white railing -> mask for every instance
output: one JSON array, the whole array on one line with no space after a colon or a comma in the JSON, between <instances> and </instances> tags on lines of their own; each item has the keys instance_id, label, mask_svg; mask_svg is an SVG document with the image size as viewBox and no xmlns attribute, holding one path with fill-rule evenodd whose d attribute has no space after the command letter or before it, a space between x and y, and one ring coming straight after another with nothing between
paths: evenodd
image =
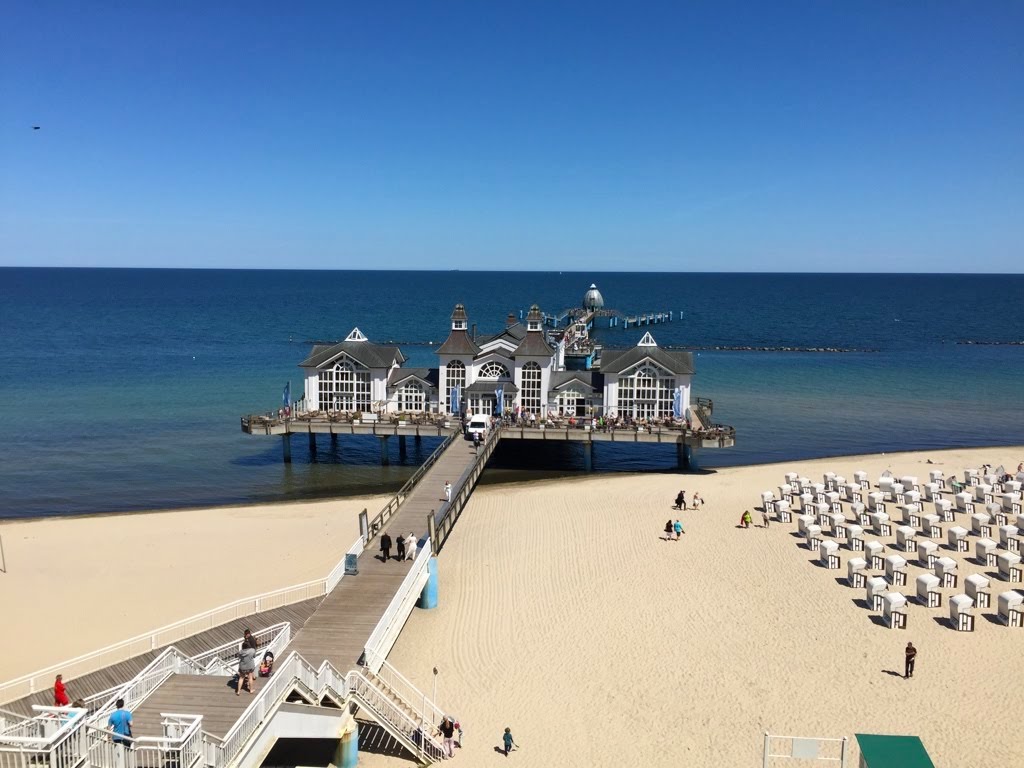
<instances>
[{"instance_id":1,"label":"white railing","mask_svg":"<svg viewBox=\"0 0 1024 768\"><path fill-rule=\"evenodd\" d=\"M373 658L376 664L371 664L371 657L376 655L367 653L367 667L371 669L377 665L377 671L372 675L397 695L414 710L421 721L432 728L436 728L444 717L446 713L435 702L428 697L383 658Z\"/></svg>"},{"instance_id":2,"label":"white railing","mask_svg":"<svg viewBox=\"0 0 1024 768\"><path fill-rule=\"evenodd\" d=\"M327 577L271 591L232 602L138 636L74 658L7 682L0 685L0 703L15 700L50 687L56 674L63 674L65 680L74 679L230 622L265 611L324 596L334 589L344 575L344 556ZM353 547L363 548L363 541L361 535Z\"/></svg>"},{"instance_id":3,"label":"white railing","mask_svg":"<svg viewBox=\"0 0 1024 768\"><path fill-rule=\"evenodd\" d=\"M190 768L198 763L203 756L201 726L202 716L194 715L161 713L161 723L165 735L161 737L130 737L130 748L118 741L125 738L111 731L87 725L89 763L92 768Z\"/></svg>"},{"instance_id":4,"label":"white railing","mask_svg":"<svg viewBox=\"0 0 1024 768\"><path fill-rule=\"evenodd\" d=\"M172 645L161 653L133 678L120 686L86 698L84 703L92 714L91 719L95 722L114 710L118 699L123 699L127 710L133 710L140 704L167 679L174 673L199 675L204 674L203 668Z\"/></svg>"},{"instance_id":5,"label":"white railing","mask_svg":"<svg viewBox=\"0 0 1024 768\"><path fill-rule=\"evenodd\" d=\"M61 768L73 768L83 761L85 754L84 725L87 712L83 708L34 706L37 716L19 722L9 727L0 738L0 768L25 768L31 767Z\"/></svg>"},{"instance_id":6,"label":"white railing","mask_svg":"<svg viewBox=\"0 0 1024 768\"><path fill-rule=\"evenodd\" d=\"M388 728L394 735L403 737L407 742L406 746L432 762L443 758L443 749L433 737L431 728L425 727L425 723L414 714L407 711L391 698L386 691L358 671L353 669L346 677L350 693L364 706L372 711L378 720L383 719L382 725Z\"/></svg>"},{"instance_id":7,"label":"white railing","mask_svg":"<svg viewBox=\"0 0 1024 768\"><path fill-rule=\"evenodd\" d=\"M364 662L374 673L380 668L379 663L385 659L398 636L429 576L428 571L432 550L431 542L429 538L420 548L412 566L364 646Z\"/></svg>"}]
</instances>

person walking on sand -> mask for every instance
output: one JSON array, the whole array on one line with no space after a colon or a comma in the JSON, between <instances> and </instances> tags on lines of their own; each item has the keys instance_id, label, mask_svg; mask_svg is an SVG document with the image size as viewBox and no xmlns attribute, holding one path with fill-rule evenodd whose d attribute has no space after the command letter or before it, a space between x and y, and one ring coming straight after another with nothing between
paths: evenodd
<instances>
[{"instance_id":1,"label":"person walking on sand","mask_svg":"<svg viewBox=\"0 0 1024 768\"><path fill-rule=\"evenodd\" d=\"M685 532L682 525L680 520L675 520L673 527L673 531L675 535L675 539L679 540L682 534Z\"/></svg>"},{"instance_id":2,"label":"person walking on sand","mask_svg":"<svg viewBox=\"0 0 1024 768\"><path fill-rule=\"evenodd\" d=\"M685 501L685 495L684 491L680 491L675 498L673 509L681 510L683 505Z\"/></svg>"},{"instance_id":3,"label":"person walking on sand","mask_svg":"<svg viewBox=\"0 0 1024 768\"><path fill-rule=\"evenodd\" d=\"M390 553L392 545L392 540L388 533L385 532L381 537L380 543L380 547L383 562L388 562L390 559Z\"/></svg>"},{"instance_id":4,"label":"person walking on sand","mask_svg":"<svg viewBox=\"0 0 1024 768\"><path fill-rule=\"evenodd\" d=\"M685 490L680 490L678 498L682 510L687 510L687 504L685 494Z\"/></svg>"},{"instance_id":5,"label":"person walking on sand","mask_svg":"<svg viewBox=\"0 0 1024 768\"><path fill-rule=\"evenodd\" d=\"M446 752L448 757L454 757L454 750L453 750L455 726L451 718L446 715L442 720L438 730L437 735L443 736L443 751Z\"/></svg>"},{"instance_id":6,"label":"person walking on sand","mask_svg":"<svg viewBox=\"0 0 1024 768\"><path fill-rule=\"evenodd\" d=\"M767 509L763 509L762 512L763 527L767 529L770 525L770 518Z\"/></svg>"},{"instance_id":7,"label":"person walking on sand","mask_svg":"<svg viewBox=\"0 0 1024 768\"><path fill-rule=\"evenodd\" d=\"M450 482L446 480L444 487L444 500L449 503L451 502L452 487Z\"/></svg>"},{"instance_id":8,"label":"person walking on sand","mask_svg":"<svg viewBox=\"0 0 1024 768\"><path fill-rule=\"evenodd\" d=\"M238 675L236 685L236 696L240 694L241 689L245 684L250 695L254 693L255 681L255 673L256 665L255 660L256 650L254 644L243 640L239 654L239 662Z\"/></svg>"},{"instance_id":9,"label":"person walking on sand","mask_svg":"<svg viewBox=\"0 0 1024 768\"><path fill-rule=\"evenodd\" d=\"M908 642L905 651L905 671L904 678L908 679L913 676L917 651L911 642Z\"/></svg>"},{"instance_id":10,"label":"person walking on sand","mask_svg":"<svg viewBox=\"0 0 1024 768\"><path fill-rule=\"evenodd\" d=\"M406 543L400 534L395 537L396 554L396 558L399 562L406 560Z\"/></svg>"},{"instance_id":11,"label":"person walking on sand","mask_svg":"<svg viewBox=\"0 0 1024 768\"><path fill-rule=\"evenodd\" d=\"M504 753L506 757L515 745L515 743L509 727L506 727L502 736L504 748Z\"/></svg>"},{"instance_id":12,"label":"person walking on sand","mask_svg":"<svg viewBox=\"0 0 1024 768\"><path fill-rule=\"evenodd\" d=\"M745 510L741 518L741 525L745 528L749 528L752 523L752 517L749 510Z\"/></svg>"},{"instance_id":13,"label":"person walking on sand","mask_svg":"<svg viewBox=\"0 0 1024 768\"><path fill-rule=\"evenodd\" d=\"M58 674L55 679L54 690L54 706L59 707L65 707L69 705L69 700L64 683L63 684L62 674Z\"/></svg>"},{"instance_id":14,"label":"person walking on sand","mask_svg":"<svg viewBox=\"0 0 1024 768\"><path fill-rule=\"evenodd\" d=\"M672 540L674 531L673 521L671 519L666 522L664 529L665 535L665 540Z\"/></svg>"},{"instance_id":15,"label":"person walking on sand","mask_svg":"<svg viewBox=\"0 0 1024 768\"><path fill-rule=\"evenodd\" d=\"M702 497L696 491L692 498L691 503L691 507L696 510L704 505L704 501Z\"/></svg>"}]
</instances>

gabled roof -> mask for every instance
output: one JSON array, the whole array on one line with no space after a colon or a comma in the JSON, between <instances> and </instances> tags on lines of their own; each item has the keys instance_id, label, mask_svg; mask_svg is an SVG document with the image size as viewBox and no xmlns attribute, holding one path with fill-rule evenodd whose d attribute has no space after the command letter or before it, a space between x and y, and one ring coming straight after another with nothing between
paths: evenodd
<instances>
[{"instance_id":1,"label":"gabled roof","mask_svg":"<svg viewBox=\"0 0 1024 768\"><path fill-rule=\"evenodd\" d=\"M436 354L460 355L464 356L467 355L472 356L477 354L480 350L479 346L475 343L466 331L462 330L452 330L449 336L443 344L436 350Z\"/></svg>"},{"instance_id":2,"label":"gabled roof","mask_svg":"<svg viewBox=\"0 0 1024 768\"><path fill-rule=\"evenodd\" d=\"M535 331L533 332L528 332L525 337L516 348L512 354L514 357L527 356L542 356L549 357L555 353L551 347L545 340L542 332Z\"/></svg>"},{"instance_id":3,"label":"gabled roof","mask_svg":"<svg viewBox=\"0 0 1024 768\"><path fill-rule=\"evenodd\" d=\"M395 387L409 379L413 378L417 379L435 389L439 386L439 372L437 368L396 368L392 370L388 380L388 387Z\"/></svg>"},{"instance_id":4,"label":"gabled roof","mask_svg":"<svg viewBox=\"0 0 1024 768\"><path fill-rule=\"evenodd\" d=\"M557 371L551 373L550 384L550 390L555 391L560 389L579 388L586 389L591 391L603 388L603 377L600 372L590 371Z\"/></svg>"},{"instance_id":5,"label":"gabled roof","mask_svg":"<svg viewBox=\"0 0 1024 768\"><path fill-rule=\"evenodd\" d=\"M314 345L308 357L300 363L300 367L318 368L328 363L343 354L347 355L368 368L388 368L397 362L401 364L407 359L397 346L388 346L375 344L362 337L362 340L347 340L331 345Z\"/></svg>"},{"instance_id":6,"label":"gabled roof","mask_svg":"<svg viewBox=\"0 0 1024 768\"><path fill-rule=\"evenodd\" d=\"M504 339L511 343L513 347L517 346L527 335L527 330L522 324L518 322L510 326L508 326L499 333L488 336L479 337L479 344L483 346L499 340Z\"/></svg>"},{"instance_id":7,"label":"gabled roof","mask_svg":"<svg viewBox=\"0 0 1024 768\"><path fill-rule=\"evenodd\" d=\"M514 395L520 390L511 382L506 380L499 380L487 379L485 380L478 380L468 386L465 390L467 393L486 394L495 394L498 388L502 388L506 397Z\"/></svg>"},{"instance_id":8,"label":"gabled roof","mask_svg":"<svg viewBox=\"0 0 1024 768\"><path fill-rule=\"evenodd\" d=\"M603 349L601 354L600 371L606 374L618 374L633 367L645 359L649 359L661 367L673 373L681 375L695 374L692 353L684 351L665 350L655 346L637 346L625 350Z\"/></svg>"}]
</instances>

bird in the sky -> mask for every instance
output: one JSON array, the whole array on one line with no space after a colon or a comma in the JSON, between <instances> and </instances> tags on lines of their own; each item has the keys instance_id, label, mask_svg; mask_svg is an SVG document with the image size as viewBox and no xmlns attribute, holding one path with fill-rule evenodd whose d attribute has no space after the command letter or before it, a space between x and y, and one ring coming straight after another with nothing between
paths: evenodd
<instances>
[{"instance_id":1,"label":"bird in the sky","mask_svg":"<svg viewBox=\"0 0 1024 768\"><path fill-rule=\"evenodd\" d=\"M34 130L40 130L41 126L35 125L31 127Z\"/></svg>"}]
</instances>

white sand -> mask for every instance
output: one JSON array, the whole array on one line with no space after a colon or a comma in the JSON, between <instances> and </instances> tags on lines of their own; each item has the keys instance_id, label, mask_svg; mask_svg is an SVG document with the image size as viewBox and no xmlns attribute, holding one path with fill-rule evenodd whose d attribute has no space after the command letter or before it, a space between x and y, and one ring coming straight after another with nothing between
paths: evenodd
<instances>
[{"instance_id":1,"label":"white sand","mask_svg":"<svg viewBox=\"0 0 1024 768\"><path fill-rule=\"evenodd\" d=\"M864 468L874 482L889 467L897 474L917 474L924 483L929 469L940 468L947 474L986 463L1014 468L1024 458L1024 448L941 451L727 469L704 475L609 476L478 489L440 557L440 607L413 613L389 660L428 692L431 685L431 667L439 667L438 698L466 728L466 747L456 753L457 762L469 766L760 766L763 733L850 738L856 766L855 732L919 734L938 766L1024 765L1018 695L1024 678L1020 663L1024 632L993 624L981 614L995 614L995 595L1011 586L993 579L993 608L979 613L974 634L955 632L933 619L948 616L949 595L964 591L962 578L986 568L961 562L960 589L944 591L943 607L934 610L911 604L908 631L883 629L852 601L864 594L839 583L849 552L842 549L842 570L826 570L791 535L797 523L742 530L735 527L744 508L754 510L762 490L776 489L787 470L819 479L825 470L849 476ZM699 511L676 513L670 508L677 490L699 491L709 504ZM916 676L910 681L886 673L903 670L903 646L913 640L919 651ZM668 517L681 516L688 533L678 543L659 539ZM505 761L494 750L506 725L523 747ZM405 764L401 760L363 753L360 764L365 767ZM923 571L912 564L904 594L914 594L913 579Z\"/></svg>"},{"instance_id":2,"label":"white sand","mask_svg":"<svg viewBox=\"0 0 1024 768\"><path fill-rule=\"evenodd\" d=\"M0 681L6 681L244 597L324 577L358 536L358 512L367 506L374 515L385 502L384 496L342 500L5 522L0 527L8 572L0 574L0 614L3 618L4 653L0 653Z\"/></svg>"}]
</instances>

